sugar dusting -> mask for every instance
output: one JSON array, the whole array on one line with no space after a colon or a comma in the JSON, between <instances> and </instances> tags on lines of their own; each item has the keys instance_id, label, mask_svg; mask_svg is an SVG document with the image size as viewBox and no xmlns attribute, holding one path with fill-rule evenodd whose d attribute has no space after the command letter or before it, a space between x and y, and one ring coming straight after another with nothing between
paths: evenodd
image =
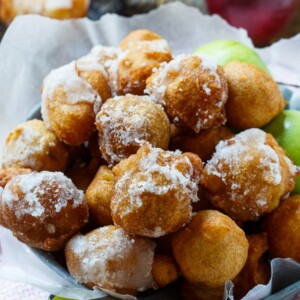
<instances>
[{"instance_id":1,"label":"sugar dusting","mask_svg":"<svg viewBox=\"0 0 300 300\"><path fill-rule=\"evenodd\" d=\"M46 150L49 146L46 138L39 133L35 128L28 124L25 123L20 125L16 128L14 132L18 132L18 135L15 135L16 139L7 140L6 144L3 150L3 164L7 166L20 164L29 167L33 169L38 169L42 166L42 162L35 158Z\"/></svg>"},{"instance_id":2,"label":"sugar dusting","mask_svg":"<svg viewBox=\"0 0 300 300\"><path fill-rule=\"evenodd\" d=\"M13 0L13 6L16 7L18 12L23 13L29 13L27 12L38 14L42 13L44 4L44 1L38 0Z\"/></svg>"},{"instance_id":3,"label":"sugar dusting","mask_svg":"<svg viewBox=\"0 0 300 300\"><path fill-rule=\"evenodd\" d=\"M243 175L241 166L246 163L250 164L259 157L258 163L256 166L258 173L261 173L261 177L267 185L279 185L282 179L281 171L281 167L278 155L273 148L266 143L266 133L259 129L252 128L244 131L238 134L234 137L228 140L220 142L216 147L216 151L211 160L208 161L205 168L208 175L213 175L219 177L224 183L230 187L232 199L234 199L241 191L243 188L243 195L246 196L253 191L251 185L247 188L241 186L238 179ZM261 190L256 196L255 200L258 206L264 206L266 200L262 198L266 191ZM249 178L253 175L252 174L248 174ZM254 148L256 152L252 152Z\"/></svg>"},{"instance_id":4,"label":"sugar dusting","mask_svg":"<svg viewBox=\"0 0 300 300\"><path fill-rule=\"evenodd\" d=\"M92 282L96 284L100 287L104 287L112 289L117 288L129 288L142 291L154 286L151 270L153 261L155 243L147 239L142 240L140 237L139 241L134 237L129 235L121 228L116 228L112 229L112 226L107 226L95 230L87 236L78 235L70 240L67 246L78 258L79 270L78 274L73 274L79 282ZM127 263L134 259L134 263ZM119 267L112 267L114 265Z\"/></svg>"},{"instance_id":5,"label":"sugar dusting","mask_svg":"<svg viewBox=\"0 0 300 300\"><path fill-rule=\"evenodd\" d=\"M174 192L179 202L184 201L184 205L186 201L197 202L199 199L197 194L198 190L198 182L199 178L193 178L194 168L188 157L169 151L164 151L147 144L149 151L143 155L139 162L138 169L138 176L135 175L137 171L131 170L127 171L122 177L117 180L115 189L122 191L126 188L130 203L129 209L122 211L122 216L123 216L143 206L143 195L149 193L158 196L162 196L161 199L168 194ZM184 172L178 169L184 165L186 170ZM161 231L157 232L161 235Z\"/></svg>"},{"instance_id":6,"label":"sugar dusting","mask_svg":"<svg viewBox=\"0 0 300 300\"><path fill-rule=\"evenodd\" d=\"M31 13L40 14L45 10L49 11L60 10L71 10L73 7L73 0L13 0L13 5L19 13ZM83 1L85 5L85 8L87 8L90 2L89 0L85 0L87 1Z\"/></svg>"},{"instance_id":7,"label":"sugar dusting","mask_svg":"<svg viewBox=\"0 0 300 300\"><path fill-rule=\"evenodd\" d=\"M121 153L116 153L115 145L125 146L139 146L150 138L150 134L148 131L148 120L141 115L144 110L146 114L149 109L149 102L158 109L162 109L162 107L154 104L148 96L138 96L134 102L133 98L131 102L127 101L126 97L137 97L128 94L125 96L119 96L109 99L103 106L96 118L96 123L98 128L101 128L101 137L99 141L100 149L102 152L104 159L108 162L115 163L119 162L126 157Z\"/></svg>"},{"instance_id":8,"label":"sugar dusting","mask_svg":"<svg viewBox=\"0 0 300 300\"><path fill-rule=\"evenodd\" d=\"M3 193L3 202L13 209L17 218L19 218L25 215L30 215L34 217L45 218L48 214L52 214L54 212L59 213L62 209L68 205L70 205L74 208L80 205L84 202L84 196L83 192L77 189L69 178L67 178L62 172L52 172L45 171L41 172L35 172L24 175L20 175L13 178L6 186ZM48 202L46 208L43 203L45 203L44 198L47 194L50 202ZM18 188L19 192L15 192L16 187ZM49 230L53 230L53 228L49 228Z\"/></svg>"},{"instance_id":9,"label":"sugar dusting","mask_svg":"<svg viewBox=\"0 0 300 300\"><path fill-rule=\"evenodd\" d=\"M203 68L208 71L214 77L217 84L217 87L221 87L221 81L219 76L217 72L217 65L210 59L206 57L195 54L180 54L182 55L175 56L174 59L167 63L162 63L158 70L154 70L155 75L153 76L151 81L151 85L147 85L145 92L150 95L153 100L157 102L164 102L165 93L168 86L170 79L169 77L174 73L178 72L180 77L180 70L184 67L187 60L191 58L199 58L199 63L197 68ZM202 87L206 94L210 95L211 91L206 82Z\"/></svg>"},{"instance_id":10,"label":"sugar dusting","mask_svg":"<svg viewBox=\"0 0 300 300\"><path fill-rule=\"evenodd\" d=\"M50 73L44 80L42 96L42 106L41 110L43 119L49 128L50 127L49 112L47 106L47 102L52 102L56 92L60 89L65 93L65 102L71 105L81 102L89 102L87 103L101 102L101 97L85 79L80 77L78 73L79 70L77 66L77 62L73 61L73 62L52 71ZM84 63L78 63L83 69ZM87 65L86 61L84 65Z\"/></svg>"},{"instance_id":11,"label":"sugar dusting","mask_svg":"<svg viewBox=\"0 0 300 300\"><path fill-rule=\"evenodd\" d=\"M134 48L142 51L146 53L151 53L155 52L162 53L170 53L171 51L170 49L167 41L163 39L158 39L154 40L144 40L132 41L128 43L128 48Z\"/></svg>"},{"instance_id":12,"label":"sugar dusting","mask_svg":"<svg viewBox=\"0 0 300 300\"><path fill-rule=\"evenodd\" d=\"M53 10L68 9L72 9L73 5L73 0L44 0L44 6L46 10Z\"/></svg>"},{"instance_id":13,"label":"sugar dusting","mask_svg":"<svg viewBox=\"0 0 300 300\"><path fill-rule=\"evenodd\" d=\"M112 91L112 95L116 95L118 88L118 66L119 62L123 57L125 54L125 52L122 52L119 48L113 47L108 47L100 45L96 45L98 46L93 47L89 55L93 57L95 59L103 66L106 71L108 75L110 87Z\"/></svg>"}]
</instances>

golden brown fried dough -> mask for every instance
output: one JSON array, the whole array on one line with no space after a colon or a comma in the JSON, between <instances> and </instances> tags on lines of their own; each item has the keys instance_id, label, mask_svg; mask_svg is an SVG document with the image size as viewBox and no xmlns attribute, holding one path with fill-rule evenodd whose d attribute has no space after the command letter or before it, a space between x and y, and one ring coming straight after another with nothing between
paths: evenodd
<instances>
[{"instance_id":1,"label":"golden brown fried dough","mask_svg":"<svg viewBox=\"0 0 300 300\"><path fill-rule=\"evenodd\" d=\"M181 154L154 148L150 144L146 144L139 149L137 153L122 161L112 169L115 176L115 192L111 202L112 217L115 224L120 226L129 233L152 237L159 237L175 231L179 229L190 221L192 210L192 202L198 201L197 193L199 180L202 169L202 164L200 158L194 154L188 153Z\"/></svg>"},{"instance_id":2,"label":"golden brown fried dough","mask_svg":"<svg viewBox=\"0 0 300 300\"><path fill-rule=\"evenodd\" d=\"M182 274L189 282L215 288L223 286L226 281L234 278L242 269L246 261L248 253L248 242L242 229L238 227L234 221L227 216L217 211L211 210L207 210L199 212L193 216L192 221L183 229L173 235L172 244L173 254Z\"/></svg>"},{"instance_id":3,"label":"golden brown fried dough","mask_svg":"<svg viewBox=\"0 0 300 300\"><path fill-rule=\"evenodd\" d=\"M6 169L1 169L0 172L0 187L4 188L6 185L14 176L28 174L32 172L32 170L28 168L8 168Z\"/></svg>"},{"instance_id":4,"label":"golden brown fried dough","mask_svg":"<svg viewBox=\"0 0 300 300\"><path fill-rule=\"evenodd\" d=\"M296 169L281 147L277 143L273 137L259 129L248 129L238 134L234 137L228 140L220 142L216 147L216 151L211 160L208 161L204 169L201 179L201 184L206 188L209 193L210 200L214 206L219 208L226 212L231 218L243 222L252 220L256 220L263 215L272 211L279 205L280 199L292 191L295 181Z\"/></svg>"},{"instance_id":5,"label":"golden brown fried dough","mask_svg":"<svg viewBox=\"0 0 300 300\"><path fill-rule=\"evenodd\" d=\"M215 147L220 141L232 137L234 134L228 127L224 126L219 127L206 129L197 134L190 134L180 135L172 139L171 140L171 144L170 149L174 150L178 149L184 152L191 152L196 154L202 159L200 160L206 161L210 159L215 151Z\"/></svg>"},{"instance_id":6,"label":"golden brown fried dough","mask_svg":"<svg viewBox=\"0 0 300 300\"><path fill-rule=\"evenodd\" d=\"M148 41L159 40L163 39L161 36L154 32L150 31L146 29L139 29L131 32L120 42L119 47L124 51L128 48L131 43L133 43L141 41Z\"/></svg>"},{"instance_id":7,"label":"golden brown fried dough","mask_svg":"<svg viewBox=\"0 0 300 300\"><path fill-rule=\"evenodd\" d=\"M87 56L80 59L69 64L52 71L46 78L44 82L42 100L42 115L47 126L53 130L59 139L70 145L79 145L86 141L88 141L95 131L95 116L105 101L111 94L108 80L108 76L103 66L91 56Z\"/></svg>"},{"instance_id":8,"label":"golden brown fried dough","mask_svg":"<svg viewBox=\"0 0 300 300\"><path fill-rule=\"evenodd\" d=\"M100 226L113 224L110 207L111 201L114 191L114 175L112 171L106 166L101 166L98 171L93 180L89 186L86 192L86 199L89 209L92 220L96 225Z\"/></svg>"},{"instance_id":9,"label":"golden brown fried dough","mask_svg":"<svg viewBox=\"0 0 300 300\"><path fill-rule=\"evenodd\" d=\"M153 102L146 96L125 95L109 99L103 106L101 110L97 115L96 120L96 124L99 135L99 147L104 159L111 165L115 164L135 153L140 147L142 143L147 142L156 147L167 149L170 137L170 124L167 116L161 106Z\"/></svg>"},{"instance_id":10,"label":"golden brown fried dough","mask_svg":"<svg viewBox=\"0 0 300 300\"><path fill-rule=\"evenodd\" d=\"M264 232L259 234L257 234L246 236L249 244L248 257L245 265L243 269L233 281L234 285L234 296L238 299L240 299L246 295L248 291L258 284L267 284L270 278L270 265L264 255L268 248L267 236Z\"/></svg>"},{"instance_id":11,"label":"golden brown fried dough","mask_svg":"<svg viewBox=\"0 0 300 300\"><path fill-rule=\"evenodd\" d=\"M29 168L38 171L44 170L55 171L65 171L68 161L68 147L58 139L53 132L48 129L43 121L39 120L31 120L23 123L16 127L9 135L3 150L3 168Z\"/></svg>"},{"instance_id":12,"label":"golden brown fried dough","mask_svg":"<svg viewBox=\"0 0 300 300\"><path fill-rule=\"evenodd\" d=\"M283 110L286 104L281 92L276 82L266 73L253 65L243 62L234 61L227 64L224 68L227 79L229 95L228 96L228 100L225 106L226 114L229 126L231 126L238 129L257 128L264 126Z\"/></svg>"},{"instance_id":13,"label":"golden brown fried dough","mask_svg":"<svg viewBox=\"0 0 300 300\"><path fill-rule=\"evenodd\" d=\"M108 47L100 45L96 45L98 46L93 47L88 57L97 63L103 66L108 76L108 81L111 91L111 93L114 97L117 93L118 87L117 76L117 74L119 59L121 57L122 53L121 49L114 47Z\"/></svg>"},{"instance_id":14,"label":"golden brown fried dough","mask_svg":"<svg viewBox=\"0 0 300 300\"><path fill-rule=\"evenodd\" d=\"M126 49L119 58L118 70L117 71L118 95L124 95L128 93L139 95L143 95L146 84L146 79L152 74L152 70L159 67L160 63L170 61L172 58L172 54L167 42L163 39L158 39L152 40L133 41L127 45Z\"/></svg>"},{"instance_id":15,"label":"golden brown fried dough","mask_svg":"<svg viewBox=\"0 0 300 300\"><path fill-rule=\"evenodd\" d=\"M224 106L227 100L227 82L222 67L215 64L207 58L200 57L199 55L179 55L167 64L162 64L160 68L147 80L146 90L154 101L162 104L171 120L176 125L184 127L192 130L197 133L201 130L213 127L218 127L226 122Z\"/></svg>"},{"instance_id":16,"label":"golden brown fried dough","mask_svg":"<svg viewBox=\"0 0 300 300\"><path fill-rule=\"evenodd\" d=\"M177 280L180 276L178 268L174 260L171 256L163 255L155 255L152 267L152 275L155 282L159 287L163 287Z\"/></svg>"},{"instance_id":17,"label":"golden brown fried dough","mask_svg":"<svg viewBox=\"0 0 300 300\"><path fill-rule=\"evenodd\" d=\"M19 175L10 180L4 189L2 196L2 215L7 226L19 240L30 246L49 251L55 251L61 249L72 235L76 234L88 222L88 207L84 199L84 194L75 187L71 180L59 172L52 172L44 171L39 173L35 172L25 175Z\"/></svg>"},{"instance_id":18,"label":"golden brown fried dough","mask_svg":"<svg viewBox=\"0 0 300 300\"><path fill-rule=\"evenodd\" d=\"M0 3L0 18L4 23L8 25L16 16L24 14L37 14L54 18L61 19L78 18L83 17L87 15L89 1L83 0L73 0L68 3L64 1L40 0L22 0L18 1L10 0L2 0Z\"/></svg>"},{"instance_id":19,"label":"golden brown fried dough","mask_svg":"<svg viewBox=\"0 0 300 300\"><path fill-rule=\"evenodd\" d=\"M85 235L78 235L71 239L68 243L65 250L67 266L70 273L78 282L83 283L92 288L95 286L126 294L134 294L138 291L142 291L155 286L151 272L154 254L155 243L149 239L141 237L129 235L121 228L113 225L99 228Z\"/></svg>"},{"instance_id":20,"label":"golden brown fried dough","mask_svg":"<svg viewBox=\"0 0 300 300\"><path fill-rule=\"evenodd\" d=\"M287 199L282 201L279 207L266 217L263 224L263 229L267 232L269 245L269 251L272 257L292 258L298 262L300 262L300 238L299 234L300 226L300 195L293 195Z\"/></svg>"}]
</instances>

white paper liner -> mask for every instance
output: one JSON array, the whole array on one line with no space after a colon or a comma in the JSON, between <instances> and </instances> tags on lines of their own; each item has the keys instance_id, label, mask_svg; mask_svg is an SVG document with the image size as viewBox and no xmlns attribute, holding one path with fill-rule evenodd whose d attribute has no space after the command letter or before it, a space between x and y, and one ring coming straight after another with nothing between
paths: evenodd
<instances>
[{"instance_id":1,"label":"white paper liner","mask_svg":"<svg viewBox=\"0 0 300 300\"><path fill-rule=\"evenodd\" d=\"M160 34L167 39L174 54L188 53L200 46L215 39L228 38L238 40L252 47L251 41L244 30L231 27L223 20L217 16L204 16L196 9L177 2L160 8L147 14L128 18L112 15L106 15L96 22L85 19L77 20L59 21L37 16L20 16L12 23L3 39L0 48L0 126L1 130L0 139L0 158L5 139L11 129L23 121L31 110L41 100L40 91L44 77L53 69L80 57L88 53L92 46L99 44L110 46L116 46L122 38L132 30L140 28L147 28ZM100 290L90 291L61 277L39 259L30 249L13 238L9 232L0 226L0 242L2 253L0 250L0 277L24 282L35 285L53 294L76 299L92 299L105 296ZM300 61L297 57L300 50L300 34L292 39L280 41L268 48L258 50L276 80L299 84ZM293 277L289 284L300 279L300 265L290 260L274 259L272 263L272 278L268 286L258 286L251 290L244 299L258 299L269 294L279 278ZM227 282L224 297L232 299L231 291L232 285ZM159 297L159 292L154 296L146 299L175 299L174 295L168 298L165 294Z\"/></svg>"}]
</instances>

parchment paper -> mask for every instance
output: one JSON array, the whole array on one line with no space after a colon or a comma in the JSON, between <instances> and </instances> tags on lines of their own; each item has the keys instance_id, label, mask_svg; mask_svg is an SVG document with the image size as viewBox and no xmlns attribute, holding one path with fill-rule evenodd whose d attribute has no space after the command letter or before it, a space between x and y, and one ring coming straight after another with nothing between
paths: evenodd
<instances>
[{"instance_id":1,"label":"parchment paper","mask_svg":"<svg viewBox=\"0 0 300 300\"><path fill-rule=\"evenodd\" d=\"M60 21L34 16L20 16L12 23L3 39L0 48L0 158L2 151L4 140L11 129L24 120L33 107L40 102L40 90L43 79L52 69L88 53L92 46L99 44L111 46L116 46L121 39L133 29L146 28L157 32L166 38L175 54L192 52L196 48L212 40L223 38L231 38L252 46L251 41L244 30L231 27L227 23L217 16L204 16L198 10L179 3L174 3L160 8L145 15L136 16L132 18L126 18L114 15L106 15L96 22L85 19L69 21ZM99 291L89 291L62 277L38 259L36 255L30 249L13 238L9 232L0 226L0 276L33 284L54 294L77 299L90 299L104 295ZM259 51L276 80L299 84L300 58L300 35L288 40L284 40ZM279 274L285 278L292 278L287 284L300 280L300 265L288 260L277 260L272 262L274 275L268 286L258 286L244 299L257 299L270 293L274 284L278 284L275 274ZM174 296L158 295L144 299L175 299Z\"/></svg>"}]
</instances>

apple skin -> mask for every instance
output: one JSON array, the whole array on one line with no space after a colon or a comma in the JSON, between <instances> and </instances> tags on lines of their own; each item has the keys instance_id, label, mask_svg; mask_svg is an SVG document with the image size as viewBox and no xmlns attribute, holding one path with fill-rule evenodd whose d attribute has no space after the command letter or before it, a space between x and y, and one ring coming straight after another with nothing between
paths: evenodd
<instances>
[{"instance_id":1,"label":"apple skin","mask_svg":"<svg viewBox=\"0 0 300 300\"><path fill-rule=\"evenodd\" d=\"M291 158L296 166L300 166L300 111L296 110L286 110L282 112L262 129L267 132L272 134L277 141L280 146L284 149ZM300 175L296 179L296 183L295 187L293 191L295 193L300 194Z\"/></svg>"},{"instance_id":2,"label":"apple skin","mask_svg":"<svg viewBox=\"0 0 300 300\"><path fill-rule=\"evenodd\" d=\"M232 61L239 61L249 63L256 66L264 71L271 76L271 74L263 61L253 48L251 48L244 44L234 40L226 39L222 39L220 40L216 40L206 44L194 50L194 54L195 53L201 54L212 58L218 65L224 66Z\"/></svg>"}]
</instances>

